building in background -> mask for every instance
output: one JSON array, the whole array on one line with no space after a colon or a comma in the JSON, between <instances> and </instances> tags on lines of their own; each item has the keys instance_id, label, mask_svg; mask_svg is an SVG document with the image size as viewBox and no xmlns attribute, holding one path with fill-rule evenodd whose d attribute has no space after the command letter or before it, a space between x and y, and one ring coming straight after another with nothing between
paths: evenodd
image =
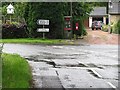
<instances>
[{"instance_id":1,"label":"building in background","mask_svg":"<svg viewBox=\"0 0 120 90\"><path fill-rule=\"evenodd\" d=\"M93 21L102 21L105 25L107 22L107 12L106 7L95 7L93 11L90 13L89 22L89 27L91 27Z\"/></svg>"},{"instance_id":2,"label":"building in background","mask_svg":"<svg viewBox=\"0 0 120 90\"><path fill-rule=\"evenodd\" d=\"M112 23L116 23L120 18L120 0L117 2L112 2L112 1L108 4L110 4L109 7L109 12L110 18L109 16L111 25Z\"/></svg>"},{"instance_id":3,"label":"building in background","mask_svg":"<svg viewBox=\"0 0 120 90\"><path fill-rule=\"evenodd\" d=\"M84 21L84 24L86 28L90 28L91 26L93 21L102 21L104 24L108 24L108 17L106 7L94 7L93 11L91 12L87 20Z\"/></svg>"}]
</instances>

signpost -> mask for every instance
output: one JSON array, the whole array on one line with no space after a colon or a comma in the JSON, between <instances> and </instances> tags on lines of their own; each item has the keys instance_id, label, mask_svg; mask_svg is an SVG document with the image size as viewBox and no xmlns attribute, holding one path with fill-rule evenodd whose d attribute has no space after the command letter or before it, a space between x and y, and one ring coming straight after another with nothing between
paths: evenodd
<instances>
[{"instance_id":1,"label":"signpost","mask_svg":"<svg viewBox=\"0 0 120 90\"><path fill-rule=\"evenodd\" d=\"M49 32L49 28L38 28L37 31L40 32Z\"/></svg>"},{"instance_id":2,"label":"signpost","mask_svg":"<svg viewBox=\"0 0 120 90\"><path fill-rule=\"evenodd\" d=\"M43 28L39 28L38 27L37 32L42 32L43 34L43 39L45 39L45 32L49 32L49 28L44 28L44 25L49 25L49 20L46 20L40 19L38 20L37 21L38 26L39 25L43 25Z\"/></svg>"},{"instance_id":3,"label":"signpost","mask_svg":"<svg viewBox=\"0 0 120 90\"><path fill-rule=\"evenodd\" d=\"M40 25L49 25L49 20L45 20L39 19L38 21L37 19L37 24Z\"/></svg>"}]
</instances>

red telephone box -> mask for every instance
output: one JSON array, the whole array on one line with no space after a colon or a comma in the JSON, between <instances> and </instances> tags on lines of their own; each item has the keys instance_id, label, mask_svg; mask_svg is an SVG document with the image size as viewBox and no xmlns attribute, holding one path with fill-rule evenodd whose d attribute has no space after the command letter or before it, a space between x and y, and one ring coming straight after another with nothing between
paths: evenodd
<instances>
[{"instance_id":1,"label":"red telephone box","mask_svg":"<svg viewBox=\"0 0 120 90\"><path fill-rule=\"evenodd\" d=\"M69 30L67 31L72 30L72 20L71 16L65 16L64 19L64 30Z\"/></svg>"},{"instance_id":2,"label":"red telephone box","mask_svg":"<svg viewBox=\"0 0 120 90\"><path fill-rule=\"evenodd\" d=\"M78 30L79 28L79 23L77 22L75 26L76 26L75 30Z\"/></svg>"}]
</instances>

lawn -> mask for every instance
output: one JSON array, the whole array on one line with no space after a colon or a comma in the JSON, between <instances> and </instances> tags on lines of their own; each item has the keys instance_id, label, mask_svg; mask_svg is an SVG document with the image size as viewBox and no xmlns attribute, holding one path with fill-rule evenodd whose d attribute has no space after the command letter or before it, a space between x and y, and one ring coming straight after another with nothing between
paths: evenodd
<instances>
[{"instance_id":1,"label":"lawn","mask_svg":"<svg viewBox=\"0 0 120 90\"><path fill-rule=\"evenodd\" d=\"M2 61L1 57L2 51L2 46L0 46L0 90L1 90L2 86Z\"/></svg>"},{"instance_id":2,"label":"lawn","mask_svg":"<svg viewBox=\"0 0 120 90\"><path fill-rule=\"evenodd\" d=\"M66 44L65 40L55 39L40 39L36 38L38 39L30 38L21 38L19 39L2 39L1 38L0 43L28 43L33 44L31 43L35 44L33 43L42 44Z\"/></svg>"},{"instance_id":3,"label":"lawn","mask_svg":"<svg viewBox=\"0 0 120 90\"><path fill-rule=\"evenodd\" d=\"M32 76L30 68L27 61L23 58L18 55L14 54L2 54L2 87L5 88L27 88L31 87Z\"/></svg>"}]
</instances>

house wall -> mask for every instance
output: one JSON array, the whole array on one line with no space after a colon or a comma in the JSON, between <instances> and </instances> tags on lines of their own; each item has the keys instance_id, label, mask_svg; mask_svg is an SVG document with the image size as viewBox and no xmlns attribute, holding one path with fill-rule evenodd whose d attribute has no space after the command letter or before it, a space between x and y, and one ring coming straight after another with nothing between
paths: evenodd
<instances>
[{"instance_id":1,"label":"house wall","mask_svg":"<svg viewBox=\"0 0 120 90\"><path fill-rule=\"evenodd\" d=\"M115 23L120 19L120 15L110 15L110 20L111 24L114 23Z\"/></svg>"},{"instance_id":2,"label":"house wall","mask_svg":"<svg viewBox=\"0 0 120 90\"><path fill-rule=\"evenodd\" d=\"M89 17L89 27L93 26L92 25L92 17Z\"/></svg>"}]
</instances>

